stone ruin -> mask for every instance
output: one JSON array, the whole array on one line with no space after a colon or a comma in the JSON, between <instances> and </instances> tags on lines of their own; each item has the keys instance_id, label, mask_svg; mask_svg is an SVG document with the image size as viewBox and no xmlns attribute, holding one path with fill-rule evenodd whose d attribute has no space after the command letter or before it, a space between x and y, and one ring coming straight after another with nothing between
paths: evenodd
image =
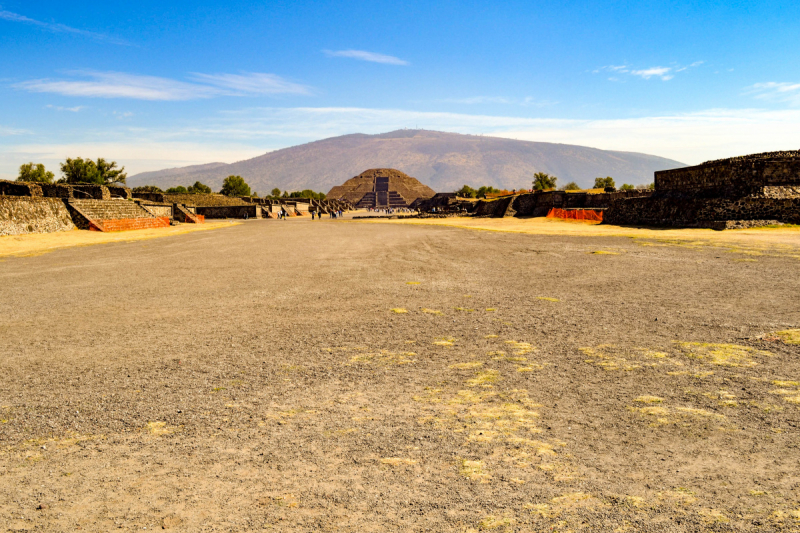
<instances>
[{"instance_id":1,"label":"stone ruin","mask_svg":"<svg viewBox=\"0 0 800 533\"><path fill-rule=\"evenodd\" d=\"M44 233L70 230L76 228L100 231L116 231L170 226L170 219L153 213L131 201L131 190L125 187L93 185L52 184L0 181L0 235L16 235L28 233Z\"/></svg>"},{"instance_id":2,"label":"stone ruin","mask_svg":"<svg viewBox=\"0 0 800 533\"><path fill-rule=\"evenodd\" d=\"M358 208L406 208L420 198L432 198L436 191L398 170L385 168L378 169L370 169L348 180L340 186L333 187L327 195L330 199L346 201Z\"/></svg>"},{"instance_id":3,"label":"stone ruin","mask_svg":"<svg viewBox=\"0 0 800 533\"><path fill-rule=\"evenodd\" d=\"M605 214L604 221L612 224L625 225L700 227L719 229L753 227L785 223L800 224L800 150L762 153L707 162L696 166L655 172L655 192L647 198L631 198L614 200Z\"/></svg>"}]
</instances>

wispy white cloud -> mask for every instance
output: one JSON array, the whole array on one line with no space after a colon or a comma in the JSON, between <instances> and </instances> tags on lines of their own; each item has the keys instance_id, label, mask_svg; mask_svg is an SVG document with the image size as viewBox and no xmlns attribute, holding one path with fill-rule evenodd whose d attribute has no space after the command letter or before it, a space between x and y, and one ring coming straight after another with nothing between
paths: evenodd
<instances>
[{"instance_id":1,"label":"wispy white cloud","mask_svg":"<svg viewBox=\"0 0 800 533\"><path fill-rule=\"evenodd\" d=\"M78 112L85 108L85 106L66 107L50 105L49 104L45 106L45 107L49 109L53 109L57 111L64 111L77 113Z\"/></svg>"},{"instance_id":2,"label":"wispy white cloud","mask_svg":"<svg viewBox=\"0 0 800 533\"><path fill-rule=\"evenodd\" d=\"M19 14L3 10L0 10L0 20L23 23L35 26L52 32L73 34L82 36L112 44L123 45L130 45L130 43L122 39L99 33L79 29L58 23L51 23L39 21Z\"/></svg>"},{"instance_id":3,"label":"wispy white cloud","mask_svg":"<svg viewBox=\"0 0 800 533\"><path fill-rule=\"evenodd\" d=\"M30 131L21 129L8 127L0 125L0 136L13 136L29 134L31 133Z\"/></svg>"},{"instance_id":4,"label":"wispy white cloud","mask_svg":"<svg viewBox=\"0 0 800 533\"><path fill-rule=\"evenodd\" d=\"M394 56L360 50L341 50L337 51L327 50L323 50L323 53L330 57L343 57L355 59L363 61L394 65L408 65L409 62Z\"/></svg>"},{"instance_id":5,"label":"wispy white cloud","mask_svg":"<svg viewBox=\"0 0 800 533\"><path fill-rule=\"evenodd\" d=\"M641 77L645 79L649 79L652 77L657 77L665 81L672 79L674 75L669 73L673 70L671 67L651 67L651 68L639 70L634 70L630 71L630 74Z\"/></svg>"},{"instance_id":6,"label":"wispy white cloud","mask_svg":"<svg viewBox=\"0 0 800 533\"><path fill-rule=\"evenodd\" d=\"M756 99L787 102L792 105L800 105L800 83L778 82L765 82L763 83L758 83L746 88L745 93L753 95Z\"/></svg>"},{"instance_id":7,"label":"wispy white cloud","mask_svg":"<svg viewBox=\"0 0 800 533\"><path fill-rule=\"evenodd\" d=\"M438 100L438 102L470 105L477 104L510 104L514 103L511 99L503 97L474 96L476 97L454 98L450 98Z\"/></svg>"},{"instance_id":8,"label":"wispy white cloud","mask_svg":"<svg viewBox=\"0 0 800 533\"><path fill-rule=\"evenodd\" d=\"M284 94L298 94L307 95L312 94L311 89L307 86L288 81L281 77L273 74L263 73L221 74L212 74L192 73L193 80L227 90L236 95L261 95Z\"/></svg>"},{"instance_id":9,"label":"wispy white cloud","mask_svg":"<svg viewBox=\"0 0 800 533\"><path fill-rule=\"evenodd\" d=\"M42 79L25 81L15 84L14 87L31 92L52 93L68 96L102 98L122 98L157 101L176 101L209 98L217 96L252 96L282 94L311 94L308 87L287 81L277 75L261 73L231 74L193 74L193 79L201 83L192 83L160 77L114 72L87 71L71 71L72 79Z\"/></svg>"},{"instance_id":10,"label":"wispy white cloud","mask_svg":"<svg viewBox=\"0 0 800 533\"><path fill-rule=\"evenodd\" d=\"M516 105L526 107L545 107L554 105L558 103L557 101L537 99L533 97L526 97L522 99L516 98L481 96L474 96L476 97L450 98L436 100L436 102L445 103L469 105L490 104Z\"/></svg>"},{"instance_id":11,"label":"wispy white cloud","mask_svg":"<svg viewBox=\"0 0 800 533\"><path fill-rule=\"evenodd\" d=\"M596 74L603 73L610 73L609 81L620 81L619 75L625 75L641 77L646 80L653 78L657 78L663 81L668 81L674 78L675 74L702 65L705 61L698 61L684 66L673 66L667 67L659 66L640 69L636 69L626 65L609 65L597 68L591 72Z\"/></svg>"}]
</instances>

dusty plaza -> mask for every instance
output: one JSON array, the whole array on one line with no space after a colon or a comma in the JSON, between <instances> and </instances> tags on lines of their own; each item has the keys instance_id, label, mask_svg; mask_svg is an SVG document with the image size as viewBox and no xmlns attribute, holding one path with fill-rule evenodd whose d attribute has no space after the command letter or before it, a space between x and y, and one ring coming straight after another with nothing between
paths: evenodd
<instances>
[{"instance_id":1,"label":"dusty plaza","mask_svg":"<svg viewBox=\"0 0 800 533\"><path fill-rule=\"evenodd\" d=\"M92 531L169 529L191 531L789 531L800 526L798 426L800 422L800 275L800 230L792 227L745 230L634 230L547 219L485 219L474 228L452 222L319 220L256 220L168 236L101 243L0 256L0 365L0 521L8 531Z\"/></svg>"}]
</instances>

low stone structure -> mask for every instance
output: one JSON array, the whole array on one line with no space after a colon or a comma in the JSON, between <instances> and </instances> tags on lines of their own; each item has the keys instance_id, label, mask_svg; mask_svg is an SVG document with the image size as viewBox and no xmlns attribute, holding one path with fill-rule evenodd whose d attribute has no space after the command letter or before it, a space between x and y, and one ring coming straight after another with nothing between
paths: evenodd
<instances>
[{"instance_id":1,"label":"low stone structure","mask_svg":"<svg viewBox=\"0 0 800 533\"><path fill-rule=\"evenodd\" d=\"M581 209L604 210L610 207L615 200L627 198L645 198L653 193L649 190L634 190L630 191L619 191L603 193L591 193L584 191L575 192L563 191L541 191L501 197L491 200L481 200L476 204L474 212L475 216L497 217L512 216L525 216L542 217L547 216L551 209Z\"/></svg>"},{"instance_id":2,"label":"low stone structure","mask_svg":"<svg viewBox=\"0 0 800 533\"><path fill-rule=\"evenodd\" d=\"M65 202L74 223L78 228L96 231L119 231L163 227L170 226L170 219L166 217L157 217L147 210L136 203L129 200L121 199L98 200L90 199L84 200L80 199L73 199Z\"/></svg>"},{"instance_id":3,"label":"low stone structure","mask_svg":"<svg viewBox=\"0 0 800 533\"><path fill-rule=\"evenodd\" d=\"M414 178L394 169L381 168L379 169L370 169L338 186L333 187L327 195L329 200L336 200L345 201L357 208L375 208L408 207L419 198L432 198L436 192Z\"/></svg>"},{"instance_id":4,"label":"low stone structure","mask_svg":"<svg viewBox=\"0 0 800 533\"><path fill-rule=\"evenodd\" d=\"M0 195L0 236L55 232L73 230L75 226L68 210L62 200L55 198L46 198L39 196L6 196Z\"/></svg>"},{"instance_id":5,"label":"low stone structure","mask_svg":"<svg viewBox=\"0 0 800 533\"><path fill-rule=\"evenodd\" d=\"M696 166L655 172L655 191L651 197L644 199L626 199L613 202L605 217L605 222L621 225L668 226L677 227L705 227L717 229L751 227L782 223L800 223L800 151L764 153L707 162Z\"/></svg>"},{"instance_id":6,"label":"low stone structure","mask_svg":"<svg viewBox=\"0 0 800 533\"><path fill-rule=\"evenodd\" d=\"M262 218L261 206L257 204L248 204L244 203L240 205L200 206L195 206L196 214L207 219L216 219L235 218L239 219L258 218Z\"/></svg>"}]
</instances>

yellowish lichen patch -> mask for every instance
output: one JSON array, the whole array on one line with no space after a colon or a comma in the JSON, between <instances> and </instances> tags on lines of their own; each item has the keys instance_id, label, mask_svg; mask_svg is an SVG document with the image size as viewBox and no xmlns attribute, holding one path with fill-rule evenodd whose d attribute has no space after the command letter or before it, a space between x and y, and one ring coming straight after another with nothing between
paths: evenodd
<instances>
[{"instance_id":1,"label":"yellowish lichen patch","mask_svg":"<svg viewBox=\"0 0 800 533\"><path fill-rule=\"evenodd\" d=\"M488 483L490 479L490 475L484 471L484 465L482 461L478 460L471 460L461 459L459 467L459 474L469 479L479 481L482 483Z\"/></svg>"},{"instance_id":2,"label":"yellowish lichen patch","mask_svg":"<svg viewBox=\"0 0 800 533\"><path fill-rule=\"evenodd\" d=\"M593 255L619 255L619 253L618 252L614 252L602 250L598 250L600 251L594 251L590 253Z\"/></svg>"},{"instance_id":3,"label":"yellowish lichen patch","mask_svg":"<svg viewBox=\"0 0 800 533\"><path fill-rule=\"evenodd\" d=\"M484 335L485 340L486 339L491 339L498 338L498 335L494 334Z\"/></svg>"},{"instance_id":4,"label":"yellowish lichen patch","mask_svg":"<svg viewBox=\"0 0 800 533\"><path fill-rule=\"evenodd\" d=\"M791 344L800 344L800 329L790 329L776 332L776 336L778 336L784 343Z\"/></svg>"},{"instance_id":5,"label":"yellowish lichen patch","mask_svg":"<svg viewBox=\"0 0 800 533\"><path fill-rule=\"evenodd\" d=\"M476 361L472 362L459 363L448 366L452 369L463 370L475 369L483 366L483 362Z\"/></svg>"},{"instance_id":6,"label":"yellowish lichen patch","mask_svg":"<svg viewBox=\"0 0 800 533\"><path fill-rule=\"evenodd\" d=\"M559 302L560 300L556 298L550 297L538 296L537 299L540 300L552 302Z\"/></svg>"},{"instance_id":7,"label":"yellowish lichen patch","mask_svg":"<svg viewBox=\"0 0 800 533\"><path fill-rule=\"evenodd\" d=\"M440 315L444 314L441 312L443 311L431 309L426 308L422 308L421 310L423 313L435 315Z\"/></svg>"},{"instance_id":8,"label":"yellowish lichen patch","mask_svg":"<svg viewBox=\"0 0 800 533\"><path fill-rule=\"evenodd\" d=\"M448 338L450 337L446 338L441 338L434 340L433 344L439 346L452 346L456 343L454 338Z\"/></svg>"},{"instance_id":9,"label":"yellowish lichen patch","mask_svg":"<svg viewBox=\"0 0 800 533\"><path fill-rule=\"evenodd\" d=\"M160 436L170 434L174 431L175 428L167 426L166 422L160 421L153 421L147 423L146 428L148 432L152 435Z\"/></svg>"},{"instance_id":10,"label":"yellowish lichen patch","mask_svg":"<svg viewBox=\"0 0 800 533\"><path fill-rule=\"evenodd\" d=\"M380 352L362 353L352 356L349 361L350 364L373 364L396 365L412 364L416 362L415 356L418 355L414 352L407 352L397 353L386 350L381 350Z\"/></svg>"},{"instance_id":11,"label":"yellowish lichen patch","mask_svg":"<svg viewBox=\"0 0 800 533\"><path fill-rule=\"evenodd\" d=\"M730 344L723 344L692 342L678 342L677 346L687 357L699 360L706 363L719 366L736 367L752 367L758 364L755 358L771 357L772 353L762 350L758 350L752 347Z\"/></svg>"},{"instance_id":12,"label":"yellowish lichen patch","mask_svg":"<svg viewBox=\"0 0 800 533\"><path fill-rule=\"evenodd\" d=\"M467 381L466 384L469 386L486 386L496 382L499 380L499 372L496 370L485 370L477 373L475 377Z\"/></svg>"},{"instance_id":13,"label":"yellowish lichen patch","mask_svg":"<svg viewBox=\"0 0 800 533\"><path fill-rule=\"evenodd\" d=\"M420 282L416 281L409 281L405 283L408 285L420 285Z\"/></svg>"},{"instance_id":14,"label":"yellowish lichen patch","mask_svg":"<svg viewBox=\"0 0 800 533\"><path fill-rule=\"evenodd\" d=\"M774 380L773 379L772 384L777 386L780 387L793 387L797 388L800 387L800 382L796 381L780 380Z\"/></svg>"},{"instance_id":15,"label":"yellowish lichen patch","mask_svg":"<svg viewBox=\"0 0 800 533\"><path fill-rule=\"evenodd\" d=\"M534 351L536 349L529 343L525 342L521 342L513 340L507 340L506 343L510 345L514 355L520 356L528 354Z\"/></svg>"},{"instance_id":16,"label":"yellowish lichen patch","mask_svg":"<svg viewBox=\"0 0 800 533\"><path fill-rule=\"evenodd\" d=\"M408 313L408 310L403 308L392 308L391 311L396 314L404 314Z\"/></svg>"},{"instance_id":17,"label":"yellowish lichen patch","mask_svg":"<svg viewBox=\"0 0 800 533\"><path fill-rule=\"evenodd\" d=\"M496 310L496 308L486 308L485 311L488 312L495 312Z\"/></svg>"},{"instance_id":18,"label":"yellowish lichen patch","mask_svg":"<svg viewBox=\"0 0 800 533\"><path fill-rule=\"evenodd\" d=\"M453 308L457 311L470 313L474 312L474 309L472 309L461 307L455 307Z\"/></svg>"},{"instance_id":19,"label":"yellowish lichen patch","mask_svg":"<svg viewBox=\"0 0 800 533\"><path fill-rule=\"evenodd\" d=\"M662 403L664 399L659 397L648 395L638 396L634 401L636 402L652 404L655 403Z\"/></svg>"}]
</instances>

